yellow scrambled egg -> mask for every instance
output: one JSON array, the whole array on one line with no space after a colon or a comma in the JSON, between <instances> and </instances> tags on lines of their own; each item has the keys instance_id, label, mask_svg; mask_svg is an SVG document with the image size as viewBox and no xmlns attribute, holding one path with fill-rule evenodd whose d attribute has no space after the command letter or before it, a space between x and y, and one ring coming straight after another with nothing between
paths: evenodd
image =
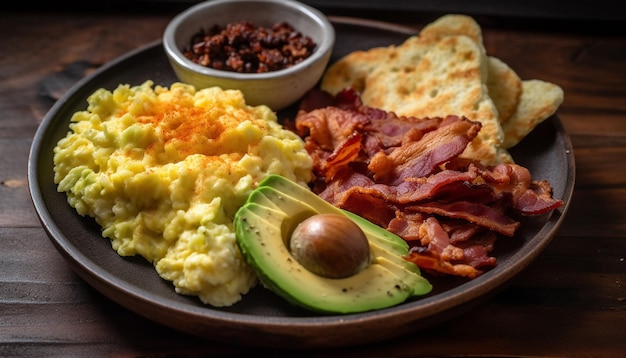
<instances>
[{"instance_id":1,"label":"yellow scrambled egg","mask_svg":"<svg viewBox=\"0 0 626 358\"><path fill-rule=\"evenodd\" d=\"M279 124L275 113L265 106L247 106L241 92L216 88L197 90L192 86L176 83L165 89L148 81L139 86L121 85L113 91L101 89L89 96L87 110L75 113L71 120L70 131L56 146L54 156L54 178L59 191L67 193L68 202L80 215L93 217L102 228L102 234L110 239L114 249L122 256L141 255L152 263L162 278L172 281L178 293L198 296L202 302L216 306L227 306L235 303L257 283L254 273L245 263L237 247L232 222L235 213L258 183L269 173L277 173L303 184L311 179L312 162L302 140Z\"/></svg>"}]
</instances>

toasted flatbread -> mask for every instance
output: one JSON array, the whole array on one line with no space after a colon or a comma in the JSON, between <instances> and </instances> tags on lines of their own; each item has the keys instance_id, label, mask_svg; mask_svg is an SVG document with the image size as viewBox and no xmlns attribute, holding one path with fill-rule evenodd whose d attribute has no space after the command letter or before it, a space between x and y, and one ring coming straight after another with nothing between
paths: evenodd
<instances>
[{"instance_id":1,"label":"toasted flatbread","mask_svg":"<svg viewBox=\"0 0 626 358\"><path fill-rule=\"evenodd\" d=\"M396 60L397 56L403 56L397 52L397 46L391 45L387 47L379 47L353 52L340 59L328 68L321 81L321 89L333 94L349 87L361 92L365 85L365 80L372 71L381 64L385 64ZM486 53L482 44L482 34L479 25L469 16L452 14L444 16L423 28L419 35L409 37L401 46L405 48L411 48L413 43L424 42L426 37L438 39L445 36L456 35L462 35L470 37L479 47L482 53ZM413 47L411 53L407 55L416 59L428 48L423 47ZM481 69L481 73L486 76L487 64L483 63Z\"/></svg>"},{"instance_id":2,"label":"toasted flatbread","mask_svg":"<svg viewBox=\"0 0 626 358\"><path fill-rule=\"evenodd\" d=\"M499 59L492 56L488 56L485 69L489 94L498 110L500 123L506 122L515 110L520 98L521 90L521 80L517 74L505 63ZM471 17L464 15L456 14L443 15L442 17L424 27L420 33L420 36L433 36L437 37L463 35L470 37L481 49L486 54L483 42L482 30L477 22Z\"/></svg>"},{"instance_id":3,"label":"toasted flatbread","mask_svg":"<svg viewBox=\"0 0 626 358\"><path fill-rule=\"evenodd\" d=\"M370 106L387 110L402 116L425 117L444 117L448 115L457 115L481 122L482 128L478 135L468 146L462 156L479 159L488 164L494 163L497 158L498 149L503 141L503 133L499 123L497 110L489 95L485 79L481 70L486 58L477 44L467 36L448 36L444 37L429 37L410 39L391 52L393 60L379 65L367 76L361 95L364 103Z\"/></svg>"},{"instance_id":4,"label":"toasted flatbread","mask_svg":"<svg viewBox=\"0 0 626 358\"><path fill-rule=\"evenodd\" d=\"M477 22L470 16L459 14L448 14L441 17L423 27L420 32L420 36L425 37L439 37L462 35L466 36L473 40L480 48L483 53L486 53L483 44L482 30Z\"/></svg>"},{"instance_id":5,"label":"toasted flatbread","mask_svg":"<svg viewBox=\"0 0 626 358\"><path fill-rule=\"evenodd\" d=\"M321 88L333 94L350 87L360 92L365 105L391 111L404 116L427 117L457 115L481 122L483 127L475 140L469 144L462 157L476 159L488 165L514 162L507 150L516 144L540 122L554 113L563 100L562 90L558 86L548 83L523 82L514 70L498 58L487 56L483 43L481 28L473 18L465 15L451 14L442 17L424 27L419 35L412 36L399 46L380 47L351 53L338 61L329 68L322 79Z\"/></svg>"},{"instance_id":6,"label":"toasted flatbread","mask_svg":"<svg viewBox=\"0 0 626 358\"><path fill-rule=\"evenodd\" d=\"M360 92L363 101L366 105L391 111L402 116L425 117L444 117L448 115L457 115L481 122L482 128L478 136L468 147L462 156L478 159L487 164L492 164L500 160L499 149L504 137L500 126L497 108L489 95L487 83L489 65L482 41L481 29L471 17L460 16L446 16L426 27L419 35L413 36L400 45L352 53L342 59L330 68L322 81L322 89L334 93L349 86ZM466 32L469 36L457 34Z\"/></svg>"},{"instance_id":7,"label":"toasted flatbread","mask_svg":"<svg viewBox=\"0 0 626 358\"><path fill-rule=\"evenodd\" d=\"M352 52L340 59L327 69L322 79L320 88L334 95L346 88L352 88L358 92L362 92L365 86L365 80L370 73L380 64L390 60L391 52L396 48L393 45L388 47L378 47L363 51L356 51Z\"/></svg>"},{"instance_id":8,"label":"toasted flatbread","mask_svg":"<svg viewBox=\"0 0 626 358\"><path fill-rule=\"evenodd\" d=\"M522 90L522 81L515 71L514 71L505 63L499 59L489 55L488 60L488 75L487 86L491 97L498 110L499 116L499 120L501 124L506 123L516 110L519 103Z\"/></svg>"},{"instance_id":9,"label":"toasted flatbread","mask_svg":"<svg viewBox=\"0 0 626 358\"><path fill-rule=\"evenodd\" d=\"M522 91L521 98L516 110L508 121L502 125L505 137L502 147L509 149L517 144L540 123L555 113L564 100L564 90L559 86L552 83L540 80L526 80L522 82Z\"/></svg>"}]
</instances>

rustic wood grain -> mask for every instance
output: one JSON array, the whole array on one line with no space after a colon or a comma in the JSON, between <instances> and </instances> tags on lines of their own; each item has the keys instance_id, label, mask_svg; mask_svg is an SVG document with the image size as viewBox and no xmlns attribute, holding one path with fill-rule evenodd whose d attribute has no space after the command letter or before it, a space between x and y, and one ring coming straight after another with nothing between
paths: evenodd
<instances>
[{"instance_id":1,"label":"rustic wood grain","mask_svg":"<svg viewBox=\"0 0 626 358\"><path fill-rule=\"evenodd\" d=\"M577 180L571 204L560 231L540 257L501 292L462 315L426 331L382 343L324 351L298 352L298 356L395 356L400 357L439 356L621 357L626 350L626 32L621 26L600 27L582 22L553 23L549 20L524 23L485 16L484 36L487 52L507 62L524 79L537 78L555 82L565 88L565 101L558 113L574 145ZM58 356L181 356L287 354L292 352L253 350L200 339L154 323L110 301L82 281L59 255L41 227L30 201L26 178L29 148L35 131L48 110L65 91L94 69L137 47L158 39L173 13L77 12L33 13L26 11L0 14L0 356L23 357ZM407 24L419 29L429 14Z\"/></svg>"}]
</instances>

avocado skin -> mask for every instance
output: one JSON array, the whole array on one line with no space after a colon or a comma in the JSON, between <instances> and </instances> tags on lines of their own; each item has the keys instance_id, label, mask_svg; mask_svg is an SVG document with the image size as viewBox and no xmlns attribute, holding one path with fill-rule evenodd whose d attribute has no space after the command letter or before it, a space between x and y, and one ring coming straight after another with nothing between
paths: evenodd
<instances>
[{"instance_id":1,"label":"avocado skin","mask_svg":"<svg viewBox=\"0 0 626 358\"><path fill-rule=\"evenodd\" d=\"M431 291L432 285L421 276L418 266L402 258L408 254L408 244L401 238L360 217L331 205L306 188L279 175L271 175L263 180L236 214L234 222L238 245L247 263L255 270L262 285L271 290L292 304L320 313L349 314L387 308L404 302L411 297L425 295ZM308 271L290 255L288 241L291 233L297 224L308 217L320 213L332 213L346 215L361 227L368 239L372 256L370 265L356 274L347 278L335 279L322 277Z\"/></svg>"}]
</instances>

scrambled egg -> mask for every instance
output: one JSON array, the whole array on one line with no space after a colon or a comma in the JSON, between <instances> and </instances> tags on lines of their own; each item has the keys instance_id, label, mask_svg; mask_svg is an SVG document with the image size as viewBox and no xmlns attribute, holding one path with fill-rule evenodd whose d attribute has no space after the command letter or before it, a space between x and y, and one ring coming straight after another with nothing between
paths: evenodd
<instances>
[{"instance_id":1,"label":"scrambled egg","mask_svg":"<svg viewBox=\"0 0 626 358\"><path fill-rule=\"evenodd\" d=\"M271 173L279 174L303 184L311 179L312 162L299 137L279 124L275 113L265 106L247 106L241 92L216 88L199 90L181 83L172 84L169 89L147 81L139 86L121 85L113 91L99 89L88 98L88 109L73 114L68 135L59 141L54 152L54 179L59 191L66 192L69 204L81 215L93 217L102 228L102 235L110 239L113 247L120 256L141 255L152 263L161 277L172 282L179 293L198 296L202 302L215 306L229 306L240 300L257 281L253 272L245 263L236 243L232 220L236 211L245 201L258 182Z\"/></svg>"}]
</instances>

